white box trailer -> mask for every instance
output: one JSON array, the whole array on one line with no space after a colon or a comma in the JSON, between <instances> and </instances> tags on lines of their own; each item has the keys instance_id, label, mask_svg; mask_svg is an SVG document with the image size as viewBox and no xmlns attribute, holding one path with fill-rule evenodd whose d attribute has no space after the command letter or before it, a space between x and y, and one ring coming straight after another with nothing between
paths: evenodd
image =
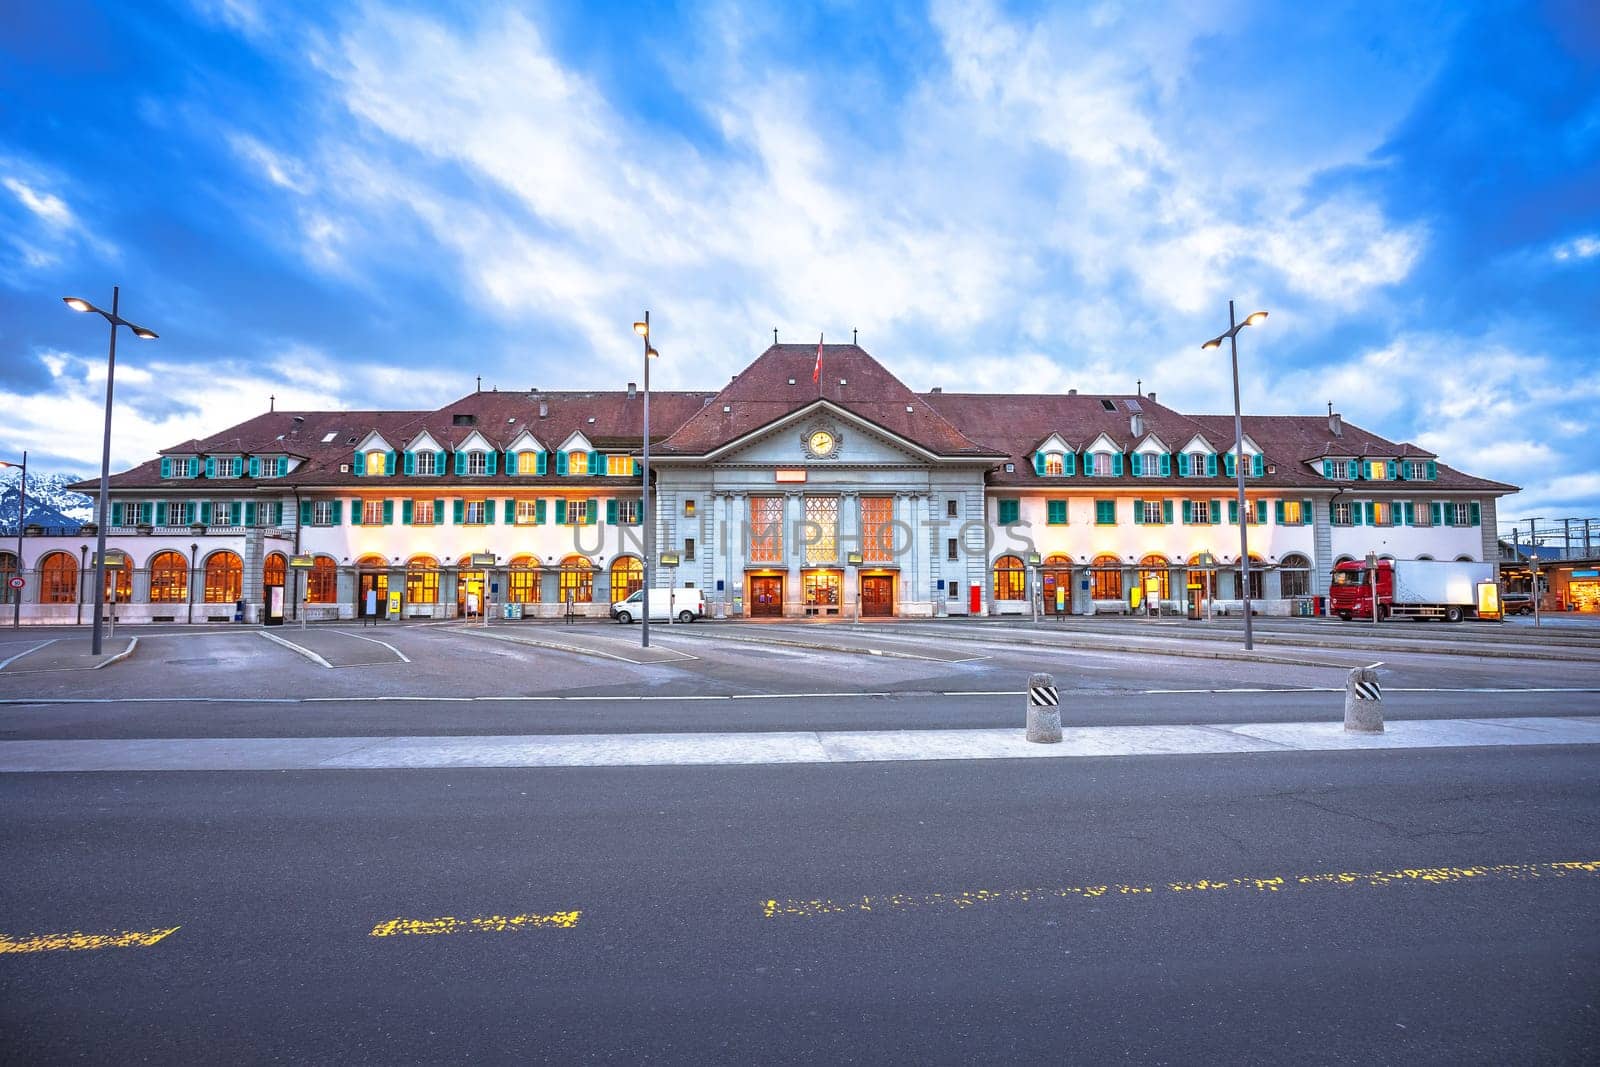
<instances>
[{"instance_id":1,"label":"white box trailer","mask_svg":"<svg viewBox=\"0 0 1600 1067\"><path fill-rule=\"evenodd\" d=\"M1461 561L1397 560L1393 562L1394 586L1392 602L1394 606L1423 606L1475 608L1477 602L1476 587L1478 583L1495 581L1495 568L1492 564Z\"/></svg>"}]
</instances>

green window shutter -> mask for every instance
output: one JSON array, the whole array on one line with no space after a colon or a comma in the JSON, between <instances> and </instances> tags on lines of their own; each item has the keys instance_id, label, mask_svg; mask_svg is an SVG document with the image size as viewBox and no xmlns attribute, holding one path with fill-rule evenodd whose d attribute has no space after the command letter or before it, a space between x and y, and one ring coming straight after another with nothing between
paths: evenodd
<instances>
[{"instance_id":1,"label":"green window shutter","mask_svg":"<svg viewBox=\"0 0 1600 1067\"><path fill-rule=\"evenodd\" d=\"M1141 499L1133 499L1133 520L1135 525L1142 525L1144 522L1144 501Z\"/></svg>"},{"instance_id":2,"label":"green window shutter","mask_svg":"<svg viewBox=\"0 0 1600 1067\"><path fill-rule=\"evenodd\" d=\"M344 502L342 499L334 499L331 505L331 525L343 525Z\"/></svg>"},{"instance_id":3,"label":"green window shutter","mask_svg":"<svg viewBox=\"0 0 1600 1067\"><path fill-rule=\"evenodd\" d=\"M1130 455L1130 465L1131 475L1135 477L1140 477L1143 473L1143 457L1141 453L1135 452Z\"/></svg>"},{"instance_id":4,"label":"green window shutter","mask_svg":"<svg viewBox=\"0 0 1600 1067\"><path fill-rule=\"evenodd\" d=\"M547 501L542 498L535 501L534 518L535 525L543 525L547 520Z\"/></svg>"},{"instance_id":5,"label":"green window shutter","mask_svg":"<svg viewBox=\"0 0 1600 1067\"><path fill-rule=\"evenodd\" d=\"M453 524L459 526L464 524L464 500L455 497L452 502L452 518Z\"/></svg>"},{"instance_id":6,"label":"green window shutter","mask_svg":"<svg viewBox=\"0 0 1600 1067\"><path fill-rule=\"evenodd\" d=\"M247 502L245 506L245 512L244 519L245 525L253 527L258 524L259 515L257 503L251 502Z\"/></svg>"},{"instance_id":7,"label":"green window shutter","mask_svg":"<svg viewBox=\"0 0 1600 1067\"><path fill-rule=\"evenodd\" d=\"M1211 501L1210 514L1210 520L1211 524L1221 524L1222 520L1222 503L1220 499L1214 499Z\"/></svg>"},{"instance_id":8,"label":"green window shutter","mask_svg":"<svg viewBox=\"0 0 1600 1067\"><path fill-rule=\"evenodd\" d=\"M200 506L200 522L209 526L212 524L212 505L208 502L202 502Z\"/></svg>"},{"instance_id":9,"label":"green window shutter","mask_svg":"<svg viewBox=\"0 0 1600 1067\"><path fill-rule=\"evenodd\" d=\"M365 453L357 451L353 454L352 465L352 471L355 476L365 476Z\"/></svg>"},{"instance_id":10,"label":"green window shutter","mask_svg":"<svg viewBox=\"0 0 1600 1067\"><path fill-rule=\"evenodd\" d=\"M385 472L387 476L394 476L400 473L398 459L399 454L396 450L391 450L386 453Z\"/></svg>"},{"instance_id":11,"label":"green window shutter","mask_svg":"<svg viewBox=\"0 0 1600 1067\"><path fill-rule=\"evenodd\" d=\"M484 523L493 525L496 521L494 504L492 498L484 501Z\"/></svg>"},{"instance_id":12,"label":"green window shutter","mask_svg":"<svg viewBox=\"0 0 1600 1067\"><path fill-rule=\"evenodd\" d=\"M248 476L253 479L260 477L261 462L259 457L251 456L248 461Z\"/></svg>"},{"instance_id":13,"label":"green window shutter","mask_svg":"<svg viewBox=\"0 0 1600 1067\"><path fill-rule=\"evenodd\" d=\"M364 517L362 503L359 499L352 499L351 504L350 525L361 525L364 521Z\"/></svg>"},{"instance_id":14,"label":"green window shutter","mask_svg":"<svg viewBox=\"0 0 1600 1067\"><path fill-rule=\"evenodd\" d=\"M124 518L125 504L118 502L113 502L111 509L111 525L119 527L125 525Z\"/></svg>"},{"instance_id":15,"label":"green window shutter","mask_svg":"<svg viewBox=\"0 0 1600 1067\"><path fill-rule=\"evenodd\" d=\"M1101 525L1114 525L1116 521L1115 506L1115 500L1096 500L1096 524Z\"/></svg>"},{"instance_id":16,"label":"green window shutter","mask_svg":"<svg viewBox=\"0 0 1600 1067\"><path fill-rule=\"evenodd\" d=\"M1033 463L1036 476L1044 476L1046 472L1046 458L1044 453L1040 451L1036 451L1033 456Z\"/></svg>"},{"instance_id":17,"label":"green window shutter","mask_svg":"<svg viewBox=\"0 0 1600 1067\"><path fill-rule=\"evenodd\" d=\"M536 461L536 475L546 475L548 471L548 453L542 451L538 453Z\"/></svg>"},{"instance_id":18,"label":"green window shutter","mask_svg":"<svg viewBox=\"0 0 1600 1067\"><path fill-rule=\"evenodd\" d=\"M505 473L509 476L517 474L519 469L518 464L518 453L508 449L504 454L504 467Z\"/></svg>"},{"instance_id":19,"label":"green window shutter","mask_svg":"<svg viewBox=\"0 0 1600 1067\"><path fill-rule=\"evenodd\" d=\"M497 463L499 454L497 450L489 450L485 456L485 473L488 475L493 475L497 473L498 468Z\"/></svg>"},{"instance_id":20,"label":"green window shutter","mask_svg":"<svg viewBox=\"0 0 1600 1067\"><path fill-rule=\"evenodd\" d=\"M1185 524L1192 524L1193 509L1191 500L1185 499L1182 503L1182 511L1181 509L1182 521Z\"/></svg>"},{"instance_id":21,"label":"green window shutter","mask_svg":"<svg viewBox=\"0 0 1600 1067\"><path fill-rule=\"evenodd\" d=\"M1179 475L1182 477L1190 476L1190 456L1186 453L1179 453Z\"/></svg>"},{"instance_id":22,"label":"green window shutter","mask_svg":"<svg viewBox=\"0 0 1600 1067\"><path fill-rule=\"evenodd\" d=\"M1250 473L1252 477L1264 477L1265 469L1264 455L1257 453L1251 457L1251 469Z\"/></svg>"},{"instance_id":23,"label":"green window shutter","mask_svg":"<svg viewBox=\"0 0 1600 1067\"><path fill-rule=\"evenodd\" d=\"M1301 525L1309 525L1314 524L1315 519L1314 508L1314 502L1308 499L1300 501L1302 505L1301 518Z\"/></svg>"},{"instance_id":24,"label":"green window shutter","mask_svg":"<svg viewBox=\"0 0 1600 1067\"><path fill-rule=\"evenodd\" d=\"M1051 525L1065 525L1067 521L1067 502L1063 500L1049 500L1047 504L1047 523Z\"/></svg>"},{"instance_id":25,"label":"green window shutter","mask_svg":"<svg viewBox=\"0 0 1600 1067\"><path fill-rule=\"evenodd\" d=\"M228 505L228 509L227 524L231 526L237 526L241 524L242 520L242 502L235 501Z\"/></svg>"},{"instance_id":26,"label":"green window shutter","mask_svg":"<svg viewBox=\"0 0 1600 1067\"><path fill-rule=\"evenodd\" d=\"M394 524L394 504L393 500L387 499L383 501L383 524L387 526Z\"/></svg>"},{"instance_id":27,"label":"green window shutter","mask_svg":"<svg viewBox=\"0 0 1600 1067\"><path fill-rule=\"evenodd\" d=\"M402 525L413 525L414 521L415 506L413 500L408 498L402 501Z\"/></svg>"},{"instance_id":28,"label":"green window shutter","mask_svg":"<svg viewBox=\"0 0 1600 1067\"><path fill-rule=\"evenodd\" d=\"M556 454L556 474L559 476L565 476L568 472L568 454L564 451L558 451Z\"/></svg>"},{"instance_id":29,"label":"green window shutter","mask_svg":"<svg viewBox=\"0 0 1600 1067\"><path fill-rule=\"evenodd\" d=\"M615 498L608 498L606 502L606 524L613 526L617 524L617 502Z\"/></svg>"},{"instance_id":30,"label":"green window shutter","mask_svg":"<svg viewBox=\"0 0 1600 1067\"><path fill-rule=\"evenodd\" d=\"M1481 507L1479 502L1474 501L1469 504L1469 519L1470 525L1476 527L1481 525Z\"/></svg>"},{"instance_id":31,"label":"green window shutter","mask_svg":"<svg viewBox=\"0 0 1600 1067\"><path fill-rule=\"evenodd\" d=\"M1333 461L1325 458L1322 463L1323 475L1325 479L1333 479Z\"/></svg>"},{"instance_id":32,"label":"green window shutter","mask_svg":"<svg viewBox=\"0 0 1600 1067\"><path fill-rule=\"evenodd\" d=\"M1285 525L1284 502L1281 498L1274 502L1274 518L1275 524L1280 526Z\"/></svg>"},{"instance_id":33,"label":"green window shutter","mask_svg":"<svg viewBox=\"0 0 1600 1067\"><path fill-rule=\"evenodd\" d=\"M604 458L599 451L591 451L589 455L589 473L594 476L603 476L606 472L604 462Z\"/></svg>"},{"instance_id":34,"label":"green window shutter","mask_svg":"<svg viewBox=\"0 0 1600 1067\"><path fill-rule=\"evenodd\" d=\"M1414 502L1407 501L1402 504L1402 519L1404 526L1415 526Z\"/></svg>"},{"instance_id":35,"label":"green window shutter","mask_svg":"<svg viewBox=\"0 0 1600 1067\"><path fill-rule=\"evenodd\" d=\"M1427 479L1431 481L1437 480L1437 463L1434 461L1427 461Z\"/></svg>"},{"instance_id":36,"label":"green window shutter","mask_svg":"<svg viewBox=\"0 0 1600 1067\"><path fill-rule=\"evenodd\" d=\"M1003 526L1018 523L1020 506L1017 499L999 499L997 503L997 522Z\"/></svg>"},{"instance_id":37,"label":"green window shutter","mask_svg":"<svg viewBox=\"0 0 1600 1067\"><path fill-rule=\"evenodd\" d=\"M1160 457L1160 474L1164 477L1170 476L1172 471L1172 458L1170 453L1163 453Z\"/></svg>"},{"instance_id":38,"label":"green window shutter","mask_svg":"<svg viewBox=\"0 0 1600 1067\"><path fill-rule=\"evenodd\" d=\"M447 469L447 452L440 450L435 453L434 474L443 474Z\"/></svg>"},{"instance_id":39,"label":"green window shutter","mask_svg":"<svg viewBox=\"0 0 1600 1067\"><path fill-rule=\"evenodd\" d=\"M312 513L313 505L311 500L303 500L299 502L299 521L301 525L310 525L313 520Z\"/></svg>"},{"instance_id":40,"label":"green window shutter","mask_svg":"<svg viewBox=\"0 0 1600 1067\"><path fill-rule=\"evenodd\" d=\"M1442 505L1436 501L1428 504L1431 524L1436 527L1442 525Z\"/></svg>"},{"instance_id":41,"label":"green window shutter","mask_svg":"<svg viewBox=\"0 0 1600 1067\"><path fill-rule=\"evenodd\" d=\"M1230 524L1237 524L1239 520L1237 500L1228 500L1228 520Z\"/></svg>"},{"instance_id":42,"label":"green window shutter","mask_svg":"<svg viewBox=\"0 0 1600 1067\"><path fill-rule=\"evenodd\" d=\"M454 455L454 474L458 476L465 476L467 469L467 457L465 452L457 451Z\"/></svg>"},{"instance_id":43,"label":"green window shutter","mask_svg":"<svg viewBox=\"0 0 1600 1067\"><path fill-rule=\"evenodd\" d=\"M588 498L586 511L585 522L586 525L592 525L596 524L598 516L598 500L594 498Z\"/></svg>"},{"instance_id":44,"label":"green window shutter","mask_svg":"<svg viewBox=\"0 0 1600 1067\"><path fill-rule=\"evenodd\" d=\"M634 476L642 476L642 462L636 458L633 461L632 471Z\"/></svg>"},{"instance_id":45,"label":"green window shutter","mask_svg":"<svg viewBox=\"0 0 1600 1067\"><path fill-rule=\"evenodd\" d=\"M1067 476L1071 476L1076 474L1076 452L1069 450L1065 452L1063 459L1063 473Z\"/></svg>"},{"instance_id":46,"label":"green window shutter","mask_svg":"<svg viewBox=\"0 0 1600 1067\"><path fill-rule=\"evenodd\" d=\"M1112 475L1116 477L1122 476L1123 472L1123 455L1120 451L1112 455Z\"/></svg>"},{"instance_id":47,"label":"green window shutter","mask_svg":"<svg viewBox=\"0 0 1600 1067\"><path fill-rule=\"evenodd\" d=\"M1231 452L1224 456L1225 472L1227 477L1231 478L1235 477L1237 468L1237 458L1235 454Z\"/></svg>"},{"instance_id":48,"label":"green window shutter","mask_svg":"<svg viewBox=\"0 0 1600 1067\"><path fill-rule=\"evenodd\" d=\"M204 470L206 478L210 479L215 477L215 458L207 456L205 460Z\"/></svg>"},{"instance_id":49,"label":"green window shutter","mask_svg":"<svg viewBox=\"0 0 1600 1067\"><path fill-rule=\"evenodd\" d=\"M172 461L170 457L162 457L160 461L160 476L164 479L172 478Z\"/></svg>"},{"instance_id":50,"label":"green window shutter","mask_svg":"<svg viewBox=\"0 0 1600 1067\"><path fill-rule=\"evenodd\" d=\"M516 521L516 501L512 498L506 498L503 503L502 516L502 520L505 525L514 525Z\"/></svg>"},{"instance_id":51,"label":"green window shutter","mask_svg":"<svg viewBox=\"0 0 1600 1067\"><path fill-rule=\"evenodd\" d=\"M1171 499L1166 499L1162 501L1162 520L1164 524L1171 525L1173 521L1173 505Z\"/></svg>"},{"instance_id":52,"label":"green window shutter","mask_svg":"<svg viewBox=\"0 0 1600 1067\"><path fill-rule=\"evenodd\" d=\"M1217 473L1217 458L1215 454L1207 454L1205 458L1205 475L1209 477L1214 477Z\"/></svg>"},{"instance_id":53,"label":"green window shutter","mask_svg":"<svg viewBox=\"0 0 1600 1067\"><path fill-rule=\"evenodd\" d=\"M1267 507L1265 499L1258 499L1254 502L1255 512L1255 521L1260 525L1265 525L1267 521Z\"/></svg>"},{"instance_id":54,"label":"green window shutter","mask_svg":"<svg viewBox=\"0 0 1600 1067\"><path fill-rule=\"evenodd\" d=\"M1387 474L1388 480L1394 480L1398 479L1399 463L1395 461L1387 461Z\"/></svg>"},{"instance_id":55,"label":"green window shutter","mask_svg":"<svg viewBox=\"0 0 1600 1067\"><path fill-rule=\"evenodd\" d=\"M416 468L416 453L413 451L405 451L403 461L403 472L407 475L414 475Z\"/></svg>"},{"instance_id":56,"label":"green window shutter","mask_svg":"<svg viewBox=\"0 0 1600 1067\"><path fill-rule=\"evenodd\" d=\"M560 525L565 525L567 517L566 500L557 498L555 512L555 524Z\"/></svg>"}]
</instances>

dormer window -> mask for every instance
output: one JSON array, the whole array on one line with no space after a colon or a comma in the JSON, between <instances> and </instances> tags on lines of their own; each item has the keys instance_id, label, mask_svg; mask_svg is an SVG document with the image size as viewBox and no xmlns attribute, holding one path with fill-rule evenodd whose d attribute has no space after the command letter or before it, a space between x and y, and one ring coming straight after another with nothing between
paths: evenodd
<instances>
[{"instance_id":1,"label":"dormer window","mask_svg":"<svg viewBox=\"0 0 1600 1067\"><path fill-rule=\"evenodd\" d=\"M607 476L629 477L635 474L635 461L631 455L623 455L611 454L606 457L606 472Z\"/></svg>"},{"instance_id":2,"label":"dormer window","mask_svg":"<svg viewBox=\"0 0 1600 1067\"><path fill-rule=\"evenodd\" d=\"M466 475L485 475L488 471L487 453L483 451L471 451L466 454Z\"/></svg>"},{"instance_id":3,"label":"dormer window","mask_svg":"<svg viewBox=\"0 0 1600 1067\"><path fill-rule=\"evenodd\" d=\"M440 473L438 466L438 454L431 450L413 452L413 463L414 473L420 475L434 475Z\"/></svg>"},{"instance_id":4,"label":"dormer window","mask_svg":"<svg viewBox=\"0 0 1600 1067\"><path fill-rule=\"evenodd\" d=\"M1113 477L1114 466L1120 466L1120 463L1113 464L1113 458L1120 460L1120 456L1114 457L1112 453L1102 452L1092 453L1092 476L1101 477Z\"/></svg>"},{"instance_id":5,"label":"dormer window","mask_svg":"<svg viewBox=\"0 0 1600 1067\"><path fill-rule=\"evenodd\" d=\"M1389 463L1382 460L1373 460L1366 463L1365 477L1369 480L1389 480Z\"/></svg>"},{"instance_id":6,"label":"dormer window","mask_svg":"<svg viewBox=\"0 0 1600 1067\"><path fill-rule=\"evenodd\" d=\"M1424 480L1437 480L1437 467L1434 461L1409 460L1403 462L1402 469L1403 477L1407 480L1419 481Z\"/></svg>"},{"instance_id":7,"label":"dormer window","mask_svg":"<svg viewBox=\"0 0 1600 1067\"><path fill-rule=\"evenodd\" d=\"M366 452L364 469L366 475L381 476L389 473L387 469L387 452L378 450Z\"/></svg>"},{"instance_id":8,"label":"dormer window","mask_svg":"<svg viewBox=\"0 0 1600 1067\"><path fill-rule=\"evenodd\" d=\"M517 452L516 473L523 475L531 475L539 473L539 460L542 453L530 451Z\"/></svg>"},{"instance_id":9,"label":"dormer window","mask_svg":"<svg viewBox=\"0 0 1600 1067\"><path fill-rule=\"evenodd\" d=\"M1351 480L1356 478L1359 467L1358 461L1353 460L1323 459L1323 474L1325 478L1332 480Z\"/></svg>"},{"instance_id":10,"label":"dormer window","mask_svg":"<svg viewBox=\"0 0 1600 1067\"><path fill-rule=\"evenodd\" d=\"M1166 454L1152 451L1136 452L1132 455L1133 475L1141 477L1157 477L1170 475L1170 459Z\"/></svg>"},{"instance_id":11,"label":"dormer window","mask_svg":"<svg viewBox=\"0 0 1600 1067\"><path fill-rule=\"evenodd\" d=\"M166 478L193 478L195 469L195 461L190 458L184 458L162 457L161 462L161 477Z\"/></svg>"},{"instance_id":12,"label":"dormer window","mask_svg":"<svg viewBox=\"0 0 1600 1067\"><path fill-rule=\"evenodd\" d=\"M236 457L220 457L215 460L214 467L214 477L219 478L235 478L240 476L240 459Z\"/></svg>"},{"instance_id":13,"label":"dormer window","mask_svg":"<svg viewBox=\"0 0 1600 1067\"><path fill-rule=\"evenodd\" d=\"M577 450L568 453L567 466L567 474L572 475L584 475L589 473L589 455L586 451Z\"/></svg>"},{"instance_id":14,"label":"dormer window","mask_svg":"<svg viewBox=\"0 0 1600 1067\"><path fill-rule=\"evenodd\" d=\"M1197 451L1185 454L1182 458L1182 474L1191 477L1199 477L1216 476L1216 458L1214 454Z\"/></svg>"},{"instance_id":15,"label":"dormer window","mask_svg":"<svg viewBox=\"0 0 1600 1067\"><path fill-rule=\"evenodd\" d=\"M1044 466L1044 473L1048 476L1063 476L1065 472L1064 454L1057 452L1052 452L1045 455Z\"/></svg>"}]
</instances>

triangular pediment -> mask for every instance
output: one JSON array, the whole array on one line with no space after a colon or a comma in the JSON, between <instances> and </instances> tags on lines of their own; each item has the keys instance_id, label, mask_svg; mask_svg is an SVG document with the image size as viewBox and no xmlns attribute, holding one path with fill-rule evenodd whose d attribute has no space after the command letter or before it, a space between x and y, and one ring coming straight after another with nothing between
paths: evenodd
<instances>
[{"instance_id":1,"label":"triangular pediment","mask_svg":"<svg viewBox=\"0 0 1600 1067\"><path fill-rule=\"evenodd\" d=\"M456 448L456 452L495 451L494 447L481 432L473 429Z\"/></svg>"},{"instance_id":2,"label":"triangular pediment","mask_svg":"<svg viewBox=\"0 0 1600 1067\"><path fill-rule=\"evenodd\" d=\"M356 451L362 452L383 451L393 451L393 446L389 444L382 434L374 430L368 433L356 447Z\"/></svg>"},{"instance_id":3,"label":"triangular pediment","mask_svg":"<svg viewBox=\"0 0 1600 1067\"><path fill-rule=\"evenodd\" d=\"M568 452L588 452L594 450L592 445L581 431L574 431L559 445L559 451Z\"/></svg>"},{"instance_id":4,"label":"triangular pediment","mask_svg":"<svg viewBox=\"0 0 1600 1067\"><path fill-rule=\"evenodd\" d=\"M1260 448L1252 439L1247 432L1243 437L1243 453L1246 455L1255 455L1261 452ZM1230 443L1229 452L1235 452L1239 450Z\"/></svg>"},{"instance_id":5,"label":"triangular pediment","mask_svg":"<svg viewBox=\"0 0 1600 1067\"><path fill-rule=\"evenodd\" d=\"M547 450L528 430L524 429L507 445L506 452L543 452Z\"/></svg>"},{"instance_id":6,"label":"triangular pediment","mask_svg":"<svg viewBox=\"0 0 1600 1067\"><path fill-rule=\"evenodd\" d=\"M1210 455L1216 454L1216 450L1210 443L1203 434L1195 434L1181 450L1187 454L1200 453Z\"/></svg>"},{"instance_id":7,"label":"triangular pediment","mask_svg":"<svg viewBox=\"0 0 1600 1067\"><path fill-rule=\"evenodd\" d=\"M790 467L814 465L829 466L924 463L933 458L924 449L858 414L822 400L741 439L712 458L719 463L748 463Z\"/></svg>"},{"instance_id":8,"label":"triangular pediment","mask_svg":"<svg viewBox=\"0 0 1600 1067\"><path fill-rule=\"evenodd\" d=\"M1163 441L1154 433L1148 433L1135 448L1134 452L1145 453L1165 453L1169 450Z\"/></svg>"},{"instance_id":9,"label":"triangular pediment","mask_svg":"<svg viewBox=\"0 0 1600 1067\"><path fill-rule=\"evenodd\" d=\"M424 430L418 434L406 444L406 450L412 452L421 452L430 451L437 452L446 450L431 434Z\"/></svg>"},{"instance_id":10,"label":"triangular pediment","mask_svg":"<svg viewBox=\"0 0 1600 1067\"><path fill-rule=\"evenodd\" d=\"M1037 445L1033 452L1040 453L1059 453L1064 454L1073 451L1058 433L1053 433Z\"/></svg>"},{"instance_id":11,"label":"triangular pediment","mask_svg":"<svg viewBox=\"0 0 1600 1067\"><path fill-rule=\"evenodd\" d=\"M1105 432L1101 432L1084 450L1085 454L1102 453L1117 453L1122 451L1122 445L1108 436Z\"/></svg>"}]
</instances>

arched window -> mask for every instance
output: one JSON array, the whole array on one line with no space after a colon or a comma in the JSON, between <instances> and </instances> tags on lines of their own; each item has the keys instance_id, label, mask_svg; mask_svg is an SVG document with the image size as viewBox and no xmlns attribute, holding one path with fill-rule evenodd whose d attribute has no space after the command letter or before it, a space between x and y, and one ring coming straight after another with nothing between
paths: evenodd
<instances>
[{"instance_id":1,"label":"arched window","mask_svg":"<svg viewBox=\"0 0 1600 1067\"><path fill-rule=\"evenodd\" d=\"M1060 476L1065 474L1064 454L1059 452L1050 452L1045 455L1045 475L1050 476Z\"/></svg>"},{"instance_id":2,"label":"arched window","mask_svg":"<svg viewBox=\"0 0 1600 1067\"><path fill-rule=\"evenodd\" d=\"M1044 559L1041 575L1042 589L1045 611L1052 614L1056 612L1059 591L1062 611L1070 610L1071 596L1071 557L1063 554L1054 554Z\"/></svg>"},{"instance_id":3,"label":"arched window","mask_svg":"<svg viewBox=\"0 0 1600 1067\"><path fill-rule=\"evenodd\" d=\"M1170 590L1169 577L1169 565L1166 558L1158 554L1151 554L1140 560L1140 582L1144 589L1146 599L1168 600Z\"/></svg>"},{"instance_id":4,"label":"arched window","mask_svg":"<svg viewBox=\"0 0 1600 1067\"><path fill-rule=\"evenodd\" d=\"M56 551L48 554L40 562L40 602L47 604L71 604L77 601L79 569L78 563L68 552Z\"/></svg>"},{"instance_id":5,"label":"arched window","mask_svg":"<svg viewBox=\"0 0 1600 1067\"><path fill-rule=\"evenodd\" d=\"M593 566L587 558L579 555L572 555L563 559L560 566L560 601L564 603L591 603L593 598Z\"/></svg>"},{"instance_id":6,"label":"arched window","mask_svg":"<svg viewBox=\"0 0 1600 1067\"><path fill-rule=\"evenodd\" d=\"M1015 601L1024 599L1025 575L1023 561L1015 555L1004 555L995 560L993 571L993 596L996 601Z\"/></svg>"},{"instance_id":7,"label":"arched window","mask_svg":"<svg viewBox=\"0 0 1600 1067\"><path fill-rule=\"evenodd\" d=\"M1420 561L1431 561L1435 558L1428 554L1419 554L1416 558Z\"/></svg>"},{"instance_id":8,"label":"arched window","mask_svg":"<svg viewBox=\"0 0 1600 1067\"><path fill-rule=\"evenodd\" d=\"M114 599L119 604L129 602L132 598L132 559L124 555L124 565L120 567L105 567L105 599L108 604Z\"/></svg>"},{"instance_id":9,"label":"arched window","mask_svg":"<svg viewBox=\"0 0 1600 1067\"><path fill-rule=\"evenodd\" d=\"M1456 556L1456 562L1473 562L1474 558L1470 555L1466 554Z\"/></svg>"},{"instance_id":10,"label":"arched window","mask_svg":"<svg viewBox=\"0 0 1600 1067\"><path fill-rule=\"evenodd\" d=\"M1284 557L1280 565L1280 594L1285 598L1311 596L1310 560L1302 554L1292 553Z\"/></svg>"},{"instance_id":11,"label":"arched window","mask_svg":"<svg viewBox=\"0 0 1600 1067\"><path fill-rule=\"evenodd\" d=\"M1252 601L1263 599L1262 584L1262 561L1252 553L1250 557L1249 588L1249 596ZM1242 599L1242 568L1236 566L1233 570L1232 575L1234 580L1235 598Z\"/></svg>"},{"instance_id":12,"label":"arched window","mask_svg":"<svg viewBox=\"0 0 1600 1067\"><path fill-rule=\"evenodd\" d=\"M148 564L150 579L150 602L157 603L183 602L187 599L188 561L181 553L171 550L164 550L153 555Z\"/></svg>"},{"instance_id":13,"label":"arched window","mask_svg":"<svg viewBox=\"0 0 1600 1067\"><path fill-rule=\"evenodd\" d=\"M1122 600L1122 583L1120 562L1116 556L1106 554L1096 557L1092 564L1091 577L1091 595L1094 600Z\"/></svg>"},{"instance_id":14,"label":"arched window","mask_svg":"<svg viewBox=\"0 0 1600 1067\"><path fill-rule=\"evenodd\" d=\"M204 573L204 603L232 603L240 599L242 592L242 560L236 553L225 550L214 553L206 559Z\"/></svg>"},{"instance_id":15,"label":"arched window","mask_svg":"<svg viewBox=\"0 0 1600 1067\"><path fill-rule=\"evenodd\" d=\"M18 570L18 561L15 553L5 552L0 552L0 604L11 604L20 593L19 589L14 591L10 586L10 579L16 575Z\"/></svg>"},{"instance_id":16,"label":"arched window","mask_svg":"<svg viewBox=\"0 0 1600 1067\"><path fill-rule=\"evenodd\" d=\"M1188 584L1201 586L1202 599L1210 600L1216 598L1216 576L1214 559L1208 563L1204 561L1201 554L1197 553L1190 556L1186 562Z\"/></svg>"},{"instance_id":17,"label":"arched window","mask_svg":"<svg viewBox=\"0 0 1600 1067\"><path fill-rule=\"evenodd\" d=\"M267 586L277 585L282 586L286 584L287 559L283 554L274 552L268 554L265 560L263 571L263 584Z\"/></svg>"},{"instance_id":18,"label":"arched window","mask_svg":"<svg viewBox=\"0 0 1600 1067\"><path fill-rule=\"evenodd\" d=\"M337 594L337 563L331 556L320 555L315 558L313 567L307 572L307 582L306 599L308 603L326 604L335 602Z\"/></svg>"},{"instance_id":19,"label":"arched window","mask_svg":"<svg viewBox=\"0 0 1600 1067\"><path fill-rule=\"evenodd\" d=\"M511 560L508 575L508 592L509 602L526 604L537 603L541 601L541 572L537 558L529 555L516 556Z\"/></svg>"},{"instance_id":20,"label":"arched window","mask_svg":"<svg viewBox=\"0 0 1600 1067\"><path fill-rule=\"evenodd\" d=\"M625 599L643 585L643 572L642 563L639 558L631 556L619 556L614 559L610 569L611 573L611 598L613 602Z\"/></svg>"},{"instance_id":21,"label":"arched window","mask_svg":"<svg viewBox=\"0 0 1600 1067\"><path fill-rule=\"evenodd\" d=\"M407 604L434 604L438 603L439 585L439 571L437 558L427 555L417 555L408 560L406 572L405 600Z\"/></svg>"}]
</instances>

